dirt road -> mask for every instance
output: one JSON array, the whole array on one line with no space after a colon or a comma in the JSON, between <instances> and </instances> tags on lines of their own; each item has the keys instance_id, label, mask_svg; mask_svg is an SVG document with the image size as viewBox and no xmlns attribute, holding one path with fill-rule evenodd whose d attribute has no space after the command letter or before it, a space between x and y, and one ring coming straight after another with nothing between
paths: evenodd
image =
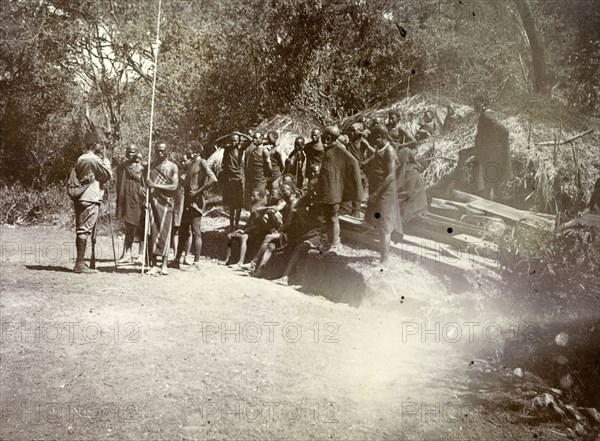
<instances>
[{"instance_id":1,"label":"dirt road","mask_svg":"<svg viewBox=\"0 0 600 441\"><path fill-rule=\"evenodd\" d=\"M443 440L565 439L556 426L531 417L526 384L515 385L510 370L484 369L458 344L427 342L406 333L413 317L396 311L348 307L263 280L246 277L207 259L201 272L174 271L170 276L140 276L138 267L113 267L109 239L99 238L101 260L98 274L87 276L72 274L73 234L65 230L0 227L2 250L0 315L2 324L0 374L1 438L6 440L33 439L95 440L230 439L416 439ZM490 391L505 392L501 404Z\"/></svg>"}]
</instances>

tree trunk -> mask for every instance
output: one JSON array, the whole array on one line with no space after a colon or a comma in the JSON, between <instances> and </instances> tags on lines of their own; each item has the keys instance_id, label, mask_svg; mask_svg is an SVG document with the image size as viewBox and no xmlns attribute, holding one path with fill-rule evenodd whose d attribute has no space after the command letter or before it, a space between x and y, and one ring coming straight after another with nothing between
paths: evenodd
<instances>
[{"instance_id":1,"label":"tree trunk","mask_svg":"<svg viewBox=\"0 0 600 441\"><path fill-rule=\"evenodd\" d=\"M513 0L516 6L523 23L523 25L529 41L530 48L533 66L534 82L534 88L536 92L546 96L550 96L550 88L547 80L545 47L540 34L537 28L528 0Z\"/></svg>"}]
</instances>

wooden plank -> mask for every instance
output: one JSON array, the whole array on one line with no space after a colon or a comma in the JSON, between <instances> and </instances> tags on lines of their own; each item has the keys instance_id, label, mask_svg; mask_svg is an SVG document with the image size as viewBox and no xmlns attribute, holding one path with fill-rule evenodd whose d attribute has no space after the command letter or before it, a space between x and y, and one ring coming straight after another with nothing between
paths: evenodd
<instances>
[{"instance_id":1,"label":"wooden plank","mask_svg":"<svg viewBox=\"0 0 600 441\"><path fill-rule=\"evenodd\" d=\"M401 255L403 259L425 263L436 262L456 270L467 271L474 270L473 264L493 269L497 268L497 263L494 259L496 255L493 249L480 239L469 235L432 234L430 230L424 229L417 232L406 230L402 241L391 245L391 250L396 254ZM340 220L341 232L343 237L377 251L379 250L379 237L366 224L355 218L341 215Z\"/></svg>"},{"instance_id":2,"label":"wooden plank","mask_svg":"<svg viewBox=\"0 0 600 441\"><path fill-rule=\"evenodd\" d=\"M522 222L524 221L540 228L551 230L554 228L554 223L550 220L536 215L530 212L518 209L492 201L464 192L457 190L453 190L452 195L457 201L465 203L466 205L475 209L485 211L485 215L490 214L496 215L506 220L514 222Z\"/></svg>"}]
</instances>

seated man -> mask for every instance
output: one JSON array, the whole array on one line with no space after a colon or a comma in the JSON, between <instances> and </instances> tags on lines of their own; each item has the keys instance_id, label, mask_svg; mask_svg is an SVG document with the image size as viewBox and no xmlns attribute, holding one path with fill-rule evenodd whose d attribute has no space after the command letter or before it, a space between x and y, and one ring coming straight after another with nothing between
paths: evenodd
<instances>
[{"instance_id":1,"label":"seated man","mask_svg":"<svg viewBox=\"0 0 600 441\"><path fill-rule=\"evenodd\" d=\"M294 194L296 198L300 198L303 194L302 189L297 186L296 187L296 182L294 181L294 177L290 174L284 174L282 177L282 184L292 184L295 189L295 190Z\"/></svg>"},{"instance_id":2,"label":"seated man","mask_svg":"<svg viewBox=\"0 0 600 441\"><path fill-rule=\"evenodd\" d=\"M287 241L286 247L292 247L293 251L286 268L282 277L274 282L287 285L289 276L304 251L319 250L325 243L322 226L324 221L321 208L316 202L316 190L318 180L315 178L309 182L306 194L297 201L293 214L292 224L286 237Z\"/></svg>"},{"instance_id":3,"label":"seated man","mask_svg":"<svg viewBox=\"0 0 600 441\"><path fill-rule=\"evenodd\" d=\"M280 247L286 245L287 233L290 228L292 217L292 212L297 201L294 195L295 189L292 184L281 184L281 195L286 204L282 212L283 225L279 228L277 232L271 233L266 235L260 248L255 257L248 264L240 266L242 269L252 271L255 276L259 274L270 259L277 246L274 244L279 243Z\"/></svg>"},{"instance_id":4,"label":"seated man","mask_svg":"<svg viewBox=\"0 0 600 441\"><path fill-rule=\"evenodd\" d=\"M420 141L426 139L432 135L435 131L436 127L433 111L429 109L424 112L424 114L418 130L415 135L415 140Z\"/></svg>"},{"instance_id":5,"label":"seated man","mask_svg":"<svg viewBox=\"0 0 600 441\"><path fill-rule=\"evenodd\" d=\"M264 193L259 190L255 190L251 196L251 202L250 217L244 229L239 229L227 235L227 252L225 260L225 264L231 267L237 266L241 266L244 262L247 250L247 244L248 240L251 235L257 235L261 237L270 232L269 225L272 225L272 222L262 209L266 207L266 201ZM230 263L233 240L240 240L240 254L237 263ZM267 220L264 219L265 214L267 216Z\"/></svg>"}]
</instances>

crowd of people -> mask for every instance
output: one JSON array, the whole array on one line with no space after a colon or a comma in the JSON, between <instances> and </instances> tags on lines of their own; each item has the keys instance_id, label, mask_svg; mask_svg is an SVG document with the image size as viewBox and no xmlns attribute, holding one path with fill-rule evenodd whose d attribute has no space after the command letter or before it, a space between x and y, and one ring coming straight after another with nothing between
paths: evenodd
<instances>
[{"instance_id":1,"label":"crowd of people","mask_svg":"<svg viewBox=\"0 0 600 441\"><path fill-rule=\"evenodd\" d=\"M148 257L150 275L168 275L170 268L185 270L199 269L202 250L202 220L206 213L206 194L219 190L229 215L226 265L260 277L271 258L280 250L288 248L289 261L283 277L285 281L303 251L336 254L340 245L340 214L354 216L379 235L381 264L387 263L391 242L403 238L403 225L417 222L428 211L428 200L421 174L424 166L414 158L418 139L424 139L437 130L433 112L426 111L415 137L401 124L402 114L392 109L384 122L382 118L352 123L344 133L336 126L313 129L308 140L298 135L287 158L276 131L270 131L264 135L258 131L234 132L217 139L207 149L197 141L190 142L183 156L172 155L166 142L158 143L148 165L135 145L127 146L125 159L116 169L117 216L124 222L125 235L123 253L119 262L125 264ZM112 179L113 172L100 135L93 131L85 137L86 152L79 158L69 181L69 192L75 203L77 237L76 242L77 256L74 273L94 272L84 261L87 241L91 236L93 244L104 184ZM458 167L471 157L475 191L491 199L499 192L503 182L510 178L510 155L508 131L487 108L483 99L475 97L474 106L480 117L474 146L459 151ZM502 177L492 179L482 170L492 163L501 171ZM218 169L208 160L215 149L222 149L222 160ZM442 130L446 130L456 116L449 108ZM140 246L136 257L132 249L136 238ZM258 249L253 257L247 255L249 249ZM438 185L448 186L443 178ZM174 257L168 262L171 249ZM187 260L193 254L193 263Z\"/></svg>"},{"instance_id":2,"label":"crowd of people","mask_svg":"<svg viewBox=\"0 0 600 441\"><path fill-rule=\"evenodd\" d=\"M407 222L427 209L425 190L413 150L418 142L400 124L401 113L391 110L386 124L380 119L354 123L344 133L336 126L313 129L308 140L298 135L287 158L277 132L270 131L264 135L258 131L234 132L217 139L206 149L197 141L190 142L182 156L172 155L166 142L157 143L149 165L145 161L136 145L127 146L124 161L116 167L117 217L123 221L125 234L123 254L117 263L127 264L141 261L145 247L149 265L148 275L167 275L172 268L187 270L199 268L202 249L202 219L206 212L206 190L219 191L229 215L226 265L260 276L270 260L280 249L288 248L290 252L285 277L289 274L303 251L312 249L322 253L336 253L340 245L340 214L351 215L362 219L380 234L382 264L388 260L391 239L402 238L402 222ZM95 272L84 263L87 239L94 236L104 186L113 176L109 160L103 154L103 142L98 131L92 131L85 137L86 153L79 158L72 174L71 188L78 188L82 194L74 197L77 229L77 258L74 271L78 273ZM214 148L222 150L222 159L218 171L208 159ZM249 248L258 248L254 256L246 256ZM136 238L139 245L137 254L133 249Z\"/></svg>"}]
</instances>

